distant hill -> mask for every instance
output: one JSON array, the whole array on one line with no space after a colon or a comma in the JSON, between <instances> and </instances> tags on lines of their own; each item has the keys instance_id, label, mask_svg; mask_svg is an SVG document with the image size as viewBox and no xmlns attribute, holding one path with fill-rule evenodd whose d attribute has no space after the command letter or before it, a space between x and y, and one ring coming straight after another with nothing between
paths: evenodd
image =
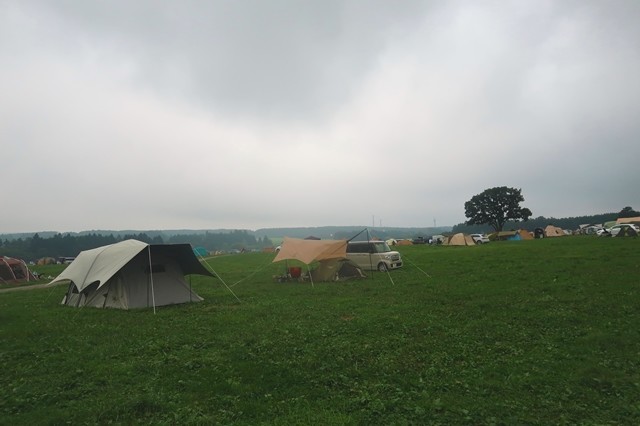
<instances>
[{"instance_id":1,"label":"distant hill","mask_svg":"<svg viewBox=\"0 0 640 426\"><path fill-rule=\"evenodd\" d=\"M65 235L77 236L98 235L107 236L111 235L117 238L121 238L130 235L145 234L151 238L161 237L164 241L173 236L212 233L229 233L235 231L228 229L217 229L195 230L180 229L178 230L148 230L144 231L140 230L91 230L76 232L67 232L45 231L22 233L14 233L0 234L0 239L9 240L31 238L36 234L42 238L50 238L58 234ZM252 233L254 231L246 231Z\"/></svg>"},{"instance_id":2,"label":"distant hill","mask_svg":"<svg viewBox=\"0 0 640 426\"><path fill-rule=\"evenodd\" d=\"M371 228L364 226L325 226L321 227L276 228L269 228L259 229L255 231L256 236L261 237L265 236L268 238L280 238L285 236L295 238L305 238L309 236L318 237L324 239L349 239L361 232L368 231L371 236L383 239L393 238L400 239L410 239L422 236L425 237L451 231L452 227L409 227L405 228L401 227L381 227Z\"/></svg>"},{"instance_id":3,"label":"distant hill","mask_svg":"<svg viewBox=\"0 0 640 426\"><path fill-rule=\"evenodd\" d=\"M405 238L415 238L420 236L424 237L451 231L451 227L397 227L369 228L365 226L323 226L321 227L260 228L254 231L242 229L244 231L259 238L281 238L285 236L296 238L305 238L309 236L313 236L325 239L348 239L364 230L368 230L371 236L385 239L390 238L400 239ZM91 235L112 236L116 238L133 235L144 234L151 238L159 237L166 241L175 236L188 235L197 235L209 233L232 233L238 229L202 229L196 230L179 229L175 230L91 230L76 232L65 232L45 231L37 232L0 234L0 240L11 240L32 238L36 233L41 238L51 238L58 234L74 236L84 236Z\"/></svg>"},{"instance_id":4,"label":"distant hill","mask_svg":"<svg viewBox=\"0 0 640 426\"><path fill-rule=\"evenodd\" d=\"M159 230L90 230L78 232L63 232L47 231L24 233L14 233L0 234L0 239L6 241L31 238L37 233L40 238L51 238L57 234L76 236L98 235L119 238L132 235L145 234L151 239L159 237L166 242L173 237L184 235L199 235L209 233L225 234L234 232L239 230L259 238L279 239L283 237L305 238L309 236L313 236L325 239L349 239L364 230L368 230L371 236L383 239L393 238L398 239L411 239L419 237L427 237L438 234L453 232L463 232L467 233L482 232L489 232L493 230L487 225L467 225L462 223L454 226L430 227L387 227L343 226L298 227L264 228L255 230L241 229L201 229L197 230L187 229ZM544 227L550 224L566 229L576 229L583 224L599 224L616 219L619 213L605 213L597 215L563 218L549 218L541 217L533 218L526 222L509 222L503 226L505 230L522 228L532 230L537 227Z\"/></svg>"}]
</instances>

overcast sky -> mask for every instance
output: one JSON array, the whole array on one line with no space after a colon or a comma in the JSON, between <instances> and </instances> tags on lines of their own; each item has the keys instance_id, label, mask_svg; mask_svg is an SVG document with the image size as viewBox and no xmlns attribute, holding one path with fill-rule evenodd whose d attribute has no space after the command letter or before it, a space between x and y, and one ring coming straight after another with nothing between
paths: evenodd
<instances>
[{"instance_id":1,"label":"overcast sky","mask_svg":"<svg viewBox=\"0 0 640 426\"><path fill-rule=\"evenodd\" d=\"M464 203L489 187L504 186L520 188L533 217L568 217L621 211L626 205L640 210L640 0L550 1L344 1L250 0L172 1L0 0L0 173L3 196L0 232L244 228L340 225L413 226L453 225L465 221Z\"/></svg>"}]
</instances>

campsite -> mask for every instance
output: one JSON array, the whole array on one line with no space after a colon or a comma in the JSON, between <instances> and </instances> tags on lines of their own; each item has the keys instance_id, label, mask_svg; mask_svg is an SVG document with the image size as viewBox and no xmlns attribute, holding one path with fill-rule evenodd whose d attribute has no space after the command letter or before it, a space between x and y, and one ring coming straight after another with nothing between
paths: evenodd
<instances>
[{"instance_id":1,"label":"campsite","mask_svg":"<svg viewBox=\"0 0 640 426\"><path fill-rule=\"evenodd\" d=\"M340 282L278 282L271 279L285 267L270 253L247 253L207 259L219 278L189 274L187 280L203 301L148 309L118 309L72 308L59 304L68 290L64 285L0 294L0 311L3 371L0 381L0 424L245 424L638 424L640 420L640 354L637 238L571 237L520 241L503 241L472 247L415 245L399 247L406 265L390 273L370 271L366 279ZM47 265L40 268L56 268L59 274L67 265Z\"/></svg>"}]
</instances>

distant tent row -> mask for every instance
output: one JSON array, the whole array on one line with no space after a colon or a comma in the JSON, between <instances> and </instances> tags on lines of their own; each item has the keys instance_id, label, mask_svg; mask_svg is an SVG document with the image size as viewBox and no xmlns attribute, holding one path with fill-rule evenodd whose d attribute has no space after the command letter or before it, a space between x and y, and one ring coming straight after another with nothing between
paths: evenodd
<instances>
[{"instance_id":1,"label":"distant tent row","mask_svg":"<svg viewBox=\"0 0 640 426\"><path fill-rule=\"evenodd\" d=\"M529 240L534 239L533 233L523 229L515 231L503 231L496 233L491 234L490 237L492 239L501 241L503 240L512 241Z\"/></svg>"},{"instance_id":2,"label":"distant tent row","mask_svg":"<svg viewBox=\"0 0 640 426\"><path fill-rule=\"evenodd\" d=\"M140 241L131 239L117 243L81 252L75 260L56 278L49 284L68 281L69 287L61 303L65 305L79 307L84 306L125 309L160 306L204 300L193 291L184 279L184 275L193 274L213 276L196 258L194 252L189 244L150 245Z\"/></svg>"},{"instance_id":3,"label":"distant tent row","mask_svg":"<svg viewBox=\"0 0 640 426\"><path fill-rule=\"evenodd\" d=\"M5 283L11 283L31 281L36 279L23 260L9 257L2 256L0 259L0 282Z\"/></svg>"}]
</instances>

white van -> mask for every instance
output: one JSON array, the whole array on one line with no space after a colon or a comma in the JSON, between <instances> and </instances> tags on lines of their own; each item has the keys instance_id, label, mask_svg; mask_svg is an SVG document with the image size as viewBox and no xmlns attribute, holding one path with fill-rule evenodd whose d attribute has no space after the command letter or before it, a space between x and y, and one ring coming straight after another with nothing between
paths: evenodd
<instances>
[{"instance_id":1,"label":"white van","mask_svg":"<svg viewBox=\"0 0 640 426\"><path fill-rule=\"evenodd\" d=\"M402 265L401 257L399 252L391 250L385 241L353 241L348 243L347 248L347 258L351 260L358 265L361 269L384 271L400 268Z\"/></svg>"}]
</instances>

